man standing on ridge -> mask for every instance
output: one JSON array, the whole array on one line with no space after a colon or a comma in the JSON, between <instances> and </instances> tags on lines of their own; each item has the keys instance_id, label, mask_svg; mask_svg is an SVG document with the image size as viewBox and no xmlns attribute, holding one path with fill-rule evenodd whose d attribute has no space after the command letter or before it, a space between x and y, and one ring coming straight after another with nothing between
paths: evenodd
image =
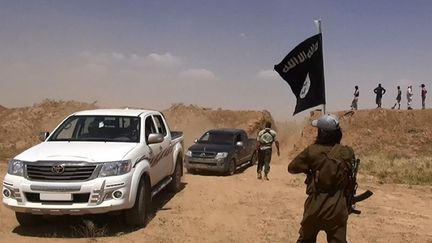
<instances>
[{"instance_id":1,"label":"man standing on ridge","mask_svg":"<svg viewBox=\"0 0 432 243\"><path fill-rule=\"evenodd\" d=\"M411 107L413 96L412 87L410 84L407 89L407 108L408 110L412 110L412 107Z\"/></svg>"},{"instance_id":2,"label":"man standing on ridge","mask_svg":"<svg viewBox=\"0 0 432 243\"><path fill-rule=\"evenodd\" d=\"M354 150L350 147L339 144L342 138L342 133L340 128L338 119L333 115L328 114L312 122L312 126L317 127L318 131L316 140L314 144L310 145L294 158L290 163L288 167L288 172L294 174L303 173L307 175L305 183L307 184L306 193L308 196L304 204L304 211L298 238L297 243L315 243L318 233L322 230L326 232L328 243L346 243L347 223L349 212L345 191L348 183L348 174L351 169L351 161L355 159Z\"/></svg>"},{"instance_id":3,"label":"man standing on ridge","mask_svg":"<svg viewBox=\"0 0 432 243\"><path fill-rule=\"evenodd\" d=\"M397 93L396 102L392 108L393 109L395 109L396 105L398 105L398 110L400 110L401 95L401 91L400 86L397 86Z\"/></svg>"},{"instance_id":4,"label":"man standing on ridge","mask_svg":"<svg viewBox=\"0 0 432 243\"><path fill-rule=\"evenodd\" d=\"M376 100L377 108L381 108L382 101L382 97L385 93L386 91L381 85L380 83L377 87L373 90L376 95Z\"/></svg>"},{"instance_id":5,"label":"man standing on ridge","mask_svg":"<svg viewBox=\"0 0 432 243\"><path fill-rule=\"evenodd\" d=\"M424 84L421 84L421 91L422 105L422 109L425 109L425 102L427 91Z\"/></svg>"},{"instance_id":6,"label":"man standing on ridge","mask_svg":"<svg viewBox=\"0 0 432 243\"><path fill-rule=\"evenodd\" d=\"M351 109L352 110L357 110L358 108L358 104L359 92L358 87L356 84L354 94L354 98L352 102Z\"/></svg>"},{"instance_id":7,"label":"man standing on ridge","mask_svg":"<svg viewBox=\"0 0 432 243\"><path fill-rule=\"evenodd\" d=\"M257 178L260 179L262 178L262 170L264 166L264 179L269 180L268 175L270 168L270 164L272 153L272 146L274 142L277 149L277 155L280 156L279 143L275 136L277 135L275 131L271 129L271 122L266 122L265 128L258 133L257 140L258 159L257 172Z\"/></svg>"}]
</instances>

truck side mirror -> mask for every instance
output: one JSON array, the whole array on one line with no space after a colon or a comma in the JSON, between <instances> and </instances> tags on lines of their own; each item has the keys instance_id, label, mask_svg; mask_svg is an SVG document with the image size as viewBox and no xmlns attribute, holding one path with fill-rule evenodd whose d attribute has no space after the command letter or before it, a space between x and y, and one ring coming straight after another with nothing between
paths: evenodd
<instances>
[{"instance_id":1,"label":"truck side mirror","mask_svg":"<svg viewBox=\"0 0 432 243\"><path fill-rule=\"evenodd\" d=\"M198 139L196 139L195 138L194 143L197 143L198 141Z\"/></svg>"},{"instance_id":2,"label":"truck side mirror","mask_svg":"<svg viewBox=\"0 0 432 243\"><path fill-rule=\"evenodd\" d=\"M245 144L241 141L237 141L239 142L236 142L236 146L243 147L244 145Z\"/></svg>"},{"instance_id":3,"label":"truck side mirror","mask_svg":"<svg viewBox=\"0 0 432 243\"><path fill-rule=\"evenodd\" d=\"M154 144L163 142L164 138L163 134L154 133L150 133L152 134L149 134L148 140L148 144Z\"/></svg>"},{"instance_id":4,"label":"truck side mirror","mask_svg":"<svg viewBox=\"0 0 432 243\"><path fill-rule=\"evenodd\" d=\"M38 136L40 141L45 141L48 137L50 134L49 132L40 132Z\"/></svg>"}]
</instances>

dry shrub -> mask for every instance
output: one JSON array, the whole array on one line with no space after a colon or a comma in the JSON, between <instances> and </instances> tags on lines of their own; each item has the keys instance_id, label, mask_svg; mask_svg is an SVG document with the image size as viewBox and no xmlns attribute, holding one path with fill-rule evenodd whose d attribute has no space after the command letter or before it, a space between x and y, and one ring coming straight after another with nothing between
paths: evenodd
<instances>
[{"instance_id":1,"label":"dry shrub","mask_svg":"<svg viewBox=\"0 0 432 243\"><path fill-rule=\"evenodd\" d=\"M381 180L387 182L395 183L414 184L425 184L429 185L432 184L432 157L412 158L390 158L377 155L379 156L370 156L363 158L361 162L360 173L369 174L373 175L377 177Z\"/></svg>"},{"instance_id":2,"label":"dry shrub","mask_svg":"<svg viewBox=\"0 0 432 243\"><path fill-rule=\"evenodd\" d=\"M381 181L386 182L414 184L432 184L431 158L432 154L432 126L429 125L432 118L432 109L422 110L405 111L382 109L374 109L372 110L360 110L353 112L336 112L339 118L343 135L342 143L350 146L354 149L356 156L362 158L362 162L361 173L370 174L378 177ZM295 143L294 147L291 151L290 156L295 156L307 146L314 142L316 135L316 129L310 125L310 121L317 118L321 115L319 112L312 112L301 133L300 139Z\"/></svg>"},{"instance_id":3,"label":"dry shrub","mask_svg":"<svg viewBox=\"0 0 432 243\"><path fill-rule=\"evenodd\" d=\"M378 109L372 110L359 110L351 113L343 112L334 112L339 117L343 134L342 143L352 146L357 154L362 156L387 155L393 156L399 158L413 158L421 156L430 156L432 152L432 126L429 125L432 118L432 110L420 110L406 111ZM297 153L313 142L316 135L316 128L310 127L310 121L320 116L320 112L313 112L303 129L301 138L296 144L296 149L293 153Z\"/></svg>"}]
</instances>

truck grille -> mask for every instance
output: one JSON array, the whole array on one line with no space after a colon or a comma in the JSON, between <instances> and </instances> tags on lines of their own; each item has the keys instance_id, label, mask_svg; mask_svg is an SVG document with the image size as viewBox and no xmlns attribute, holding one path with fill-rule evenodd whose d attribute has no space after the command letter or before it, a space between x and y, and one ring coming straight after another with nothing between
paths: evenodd
<instances>
[{"instance_id":1,"label":"truck grille","mask_svg":"<svg viewBox=\"0 0 432 243\"><path fill-rule=\"evenodd\" d=\"M91 178L97 166L97 165L85 163L78 163L56 162L47 162L43 163L27 164L26 167L27 177L32 180L51 181L57 180L64 181L82 181L87 180Z\"/></svg>"},{"instance_id":2,"label":"truck grille","mask_svg":"<svg viewBox=\"0 0 432 243\"><path fill-rule=\"evenodd\" d=\"M53 203L58 202L65 203L69 203L71 202L57 201L45 201L40 199L40 194L38 193L34 193L26 192L25 194L27 201L32 202L39 203L44 202ZM72 194L72 199L71 203L86 203L88 202L90 197L90 193L79 193L75 194Z\"/></svg>"},{"instance_id":3,"label":"truck grille","mask_svg":"<svg viewBox=\"0 0 432 243\"><path fill-rule=\"evenodd\" d=\"M196 151L192 152L192 157L201 158L215 158L216 154L216 152L207 152L203 151L195 152Z\"/></svg>"},{"instance_id":4,"label":"truck grille","mask_svg":"<svg viewBox=\"0 0 432 243\"><path fill-rule=\"evenodd\" d=\"M218 164L216 163L212 163L197 161L189 161L189 164L203 165L210 166L218 166Z\"/></svg>"}]
</instances>

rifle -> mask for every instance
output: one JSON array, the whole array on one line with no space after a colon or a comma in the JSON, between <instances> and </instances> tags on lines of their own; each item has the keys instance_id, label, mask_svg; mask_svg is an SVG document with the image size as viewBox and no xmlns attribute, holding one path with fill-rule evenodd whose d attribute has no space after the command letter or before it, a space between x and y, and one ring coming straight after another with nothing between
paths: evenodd
<instances>
[{"instance_id":1,"label":"rifle","mask_svg":"<svg viewBox=\"0 0 432 243\"><path fill-rule=\"evenodd\" d=\"M348 177L348 183L345 191L347 200L347 203L349 214L353 213L355 214L359 214L362 212L359 210L355 209L355 204L358 202L365 200L374 194L373 193L372 191L368 190L356 196L356 192L358 187L357 179L356 178L360 162L359 158L351 161L351 166Z\"/></svg>"}]
</instances>

